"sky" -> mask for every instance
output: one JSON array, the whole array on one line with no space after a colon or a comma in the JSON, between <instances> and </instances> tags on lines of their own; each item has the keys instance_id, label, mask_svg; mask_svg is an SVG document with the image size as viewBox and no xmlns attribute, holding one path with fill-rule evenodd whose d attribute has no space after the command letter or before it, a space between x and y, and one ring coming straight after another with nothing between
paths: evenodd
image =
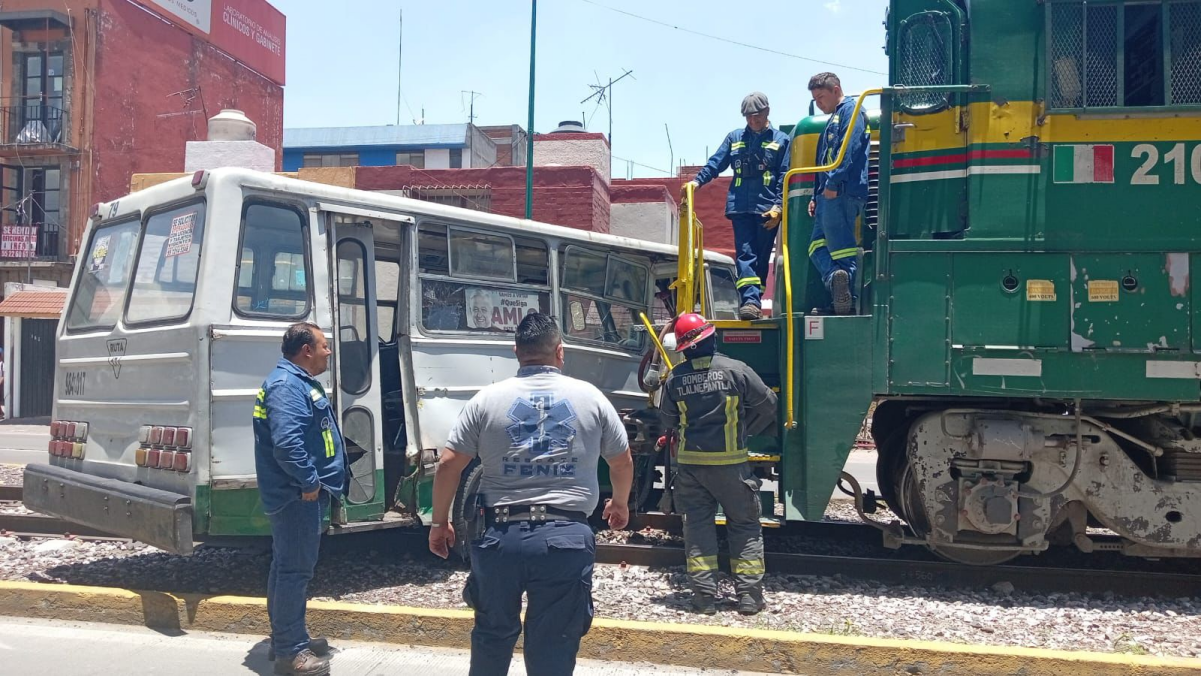
<instances>
[{"instance_id":1,"label":"sky","mask_svg":"<svg viewBox=\"0 0 1201 676\"><path fill-rule=\"evenodd\" d=\"M827 70L837 73L849 93L886 83L883 24L887 0L761 0L747 3L710 0L543 0L538 3L534 129L541 133L552 131L562 120L585 120L589 131L609 132L608 108L581 101L595 92L590 86L633 71L612 89L613 176L664 177L679 163L702 164L730 130L744 126L739 107L743 96L755 90L768 94L774 124L792 124L808 114L810 97L806 87L810 75ZM528 124L530 0L271 0L287 17L287 84L285 88L285 128L396 124L423 120L429 124L466 122L474 90L476 125ZM728 40L775 52L732 44Z\"/></svg>"}]
</instances>

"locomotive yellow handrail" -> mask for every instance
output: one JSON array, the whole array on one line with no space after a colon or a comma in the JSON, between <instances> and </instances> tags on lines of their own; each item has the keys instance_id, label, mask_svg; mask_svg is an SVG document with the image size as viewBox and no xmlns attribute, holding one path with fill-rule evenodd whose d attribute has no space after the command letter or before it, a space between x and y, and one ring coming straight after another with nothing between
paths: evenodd
<instances>
[{"instance_id":1,"label":"locomotive yellow handrail","mask_svg":"<svg viewBox=\"0 0 1201 676\"><path fill-rule=\"evenodd\" d=\"M678 259L677 279L672 286L677 290L676 305L677 314L694 312L699 301L702 316L707 315L707 300L705 296L703 226L696 217L693 202L695 187L692 183L687 182L683 207L679 216Z\"/></svg>"},{"instance_id":2,"label":"locomotive yellow handrail","mask_svg":"<svg viewBox=\"0 0 1201 676\"><path fill-rule=\"evenodd\" d=\"M795 323L793 319L793 308L789 240L789 201L788 196L790 179L794 176L804 174L812 174L831 171L841 166L846 154L852 134L847 132L844 136L837 156L832 163L810 167L791 168L784 176L782 189L783 195L783 205L781 221L782 255L784 274L786 353L786 364L785 395L787 403L785 425L786 429L796 429L795 410L795 377L794 360L795 338ZM857 120L866 97L884 94L884 88L877 88L862 92L858 97L851 119Z\"/></svg>"},{"instance_id":3,"label":"locomotive yellow handrail","mask_svg":"<svg viewBox=\"0 0 1201 676\"><path fill-rule=\"evenodd\" d=\"M652 340L666 367L669 371L674 367L652 324L645 313L640 312L639 316Z\"/></svg>"}]
</instances>

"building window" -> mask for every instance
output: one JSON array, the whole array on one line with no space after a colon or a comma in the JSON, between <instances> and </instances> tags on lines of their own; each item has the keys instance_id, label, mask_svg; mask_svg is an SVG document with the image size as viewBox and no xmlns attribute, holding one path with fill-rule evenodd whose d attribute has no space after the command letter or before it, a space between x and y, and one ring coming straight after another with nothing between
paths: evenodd
<instances>
[{"instance_id":1,"label":"building window","mask_svg":"<svg viewBox=\"0 0 1201 676\"><path fill-rule=\"evenodd\" d=\"M410 198L440 204L485 212L491 212L491 187L487 185L445 186L417 186L403 186L403 195Z\"/></svg>"},{"instance_id":2,"label":"building window","mask_svg":"<svg viewBox=\"0 0 1201 676\"><path fill-rule=\"evenodd\" d=\"M1201 0L1150 2L1128 0L1100 3L1068 0L1048 3L1050 71L1049 82L1052 107L1062 109L1201 105Z\"/></svg>"},{"instance_id":3,"label":"building window","mask_svg":"<svg viewBox=\"0 0 1201 676\"><path fill-rule=\"evenodd\" d=\"M302 167L307 168L350 167L359 166L359 157L358 153L334 153L332 154L304 154L303 158Z\"/></svg>"},{"instance_id":4,"label":"building window","mask_svg":"<svg viewBox=\"0 0 1201 676\"><path fill-rule=\"evenodd\" d=\"M455 169L462 168L462 158L463 150L457 148L455 149L450 149L449 153L450 157L450 168Z\"/></svg>"},{"instance_id":5,"label":"building window","mask_svg":"<svg viewBox=\"0 0 1201 676\"><path fill-rule=\"evenodd\" d=\"M415 151L413 152L398 152L396 156L396 166L411 166L422 170L425 166L425 158L424 151Z\"/></svg>"},{"instance_id":6,"label":"building window","mask_svg":"<svg viewBox=\"0 0 1201 676\"><path fill-rule=\"evenodd\" d=\"M22 226L33 230L16 230L9 233L36 238L33 255L40 258L56 258L59 254L59 240L61 216L61 170L57 167L18 167L0 164L0 222L7 226ZM3 251L0 255L25 258L29 255L22 250L15 253Z\"/></svg>"},{"instance_id":7,"label":"building window","mask_svg":"<svg viewBox=\"0 0 1201 676\"><path fill-rule=\"evenodd\" d=\"M64 57L62 52L21 54L23 73L18 107L10 113L10 133L13 137L5 140L12 143L62 143L64 87Z\"/></svg>"}]
</instances>

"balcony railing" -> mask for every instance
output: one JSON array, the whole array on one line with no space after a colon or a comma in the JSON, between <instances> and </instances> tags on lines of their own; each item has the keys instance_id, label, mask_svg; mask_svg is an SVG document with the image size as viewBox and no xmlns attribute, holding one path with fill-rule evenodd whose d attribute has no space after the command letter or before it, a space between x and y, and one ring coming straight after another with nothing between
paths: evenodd
<instances>
[{"instance_id":1,"label":"balcony railing","mask_svg":"<svg viewBox=\"0 0 1201 676\"><path fill-rule=\"evenodd\" d=\"M55 261L63 259L60 243L60 226L56 223L7 223L0 226L0 263L36 261Z\"/></svg>"},{"instance_id":2,"label":"balcony railing","mask_svg":"<svg viewBox=\"0 0 1201 676\"><path fill-rule=\"evenodd\" d=\"M18 105L0 107L0 120L3 124L2 144L7 145L32 146L68 146L67 131L67 117L64 110L58 107L39 103L26 103Z\"/></svg>"}]
</instances>

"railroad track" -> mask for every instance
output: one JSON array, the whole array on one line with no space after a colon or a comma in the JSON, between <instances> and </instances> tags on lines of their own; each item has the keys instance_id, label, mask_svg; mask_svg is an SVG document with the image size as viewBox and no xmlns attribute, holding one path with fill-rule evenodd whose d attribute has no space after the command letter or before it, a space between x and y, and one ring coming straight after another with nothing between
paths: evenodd
<instances>
[{"instance_id":1,"label":"railroad track","mask_svg":"<svg viewBox=\"0 0 1201 676\"><path fill-rule=\"evenodd\" d=\"M1155 596L1188 597L1201 596L1201 575L1140 570L1064 567L1037 565L1032 557L1029 565L1022 563L994 566L970 566L946 561L907 557L881 548L881 556L851 556L768 551L765 555L767 569L774 574L841 577L905 586L959 588L987 588L1001 582L1009 582L1017 590L1030 593L1112 593L1125 596ZM126 540L52 517L36 514L0 513L0 531L12 535L36 537L70 537L87 540ZM679 547L641 544L597 543L597 563L646 567L679 567L685 564L684 550ZM879 543L879 531L867 525L844 522L805 522L790 525L781 535L811 537L816 540L849 541ZM406 532L393 532L393 544L404 550L425 550L425 533L406 529ZM660 515L634 515L631 526L635 530L647 527L671 531L675 522ZM21 486L0 486L0 502L20 502ZM728 567L726 556L721 555L722 564ZM920 556L925 554L920 550L912 550Z\"/></svg>"}]
</instances>

